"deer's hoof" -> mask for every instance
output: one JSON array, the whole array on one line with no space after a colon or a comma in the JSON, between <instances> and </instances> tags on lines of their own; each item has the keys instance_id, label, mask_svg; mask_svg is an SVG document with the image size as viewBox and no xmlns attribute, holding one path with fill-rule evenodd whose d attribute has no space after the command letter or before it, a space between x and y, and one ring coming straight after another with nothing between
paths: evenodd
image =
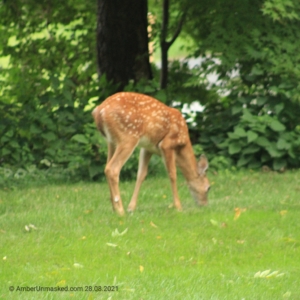
<instances>
[{"instance_id":1,"label":"deer's hoof","mask_svg":"<svg viewBox=\"0 0 300 300\"><path fill-rule=\"evenodd\" d=\"M127 211L129 213L133 213L135 209L134 207L128 206Z\"/></svg>"}]
</instances>

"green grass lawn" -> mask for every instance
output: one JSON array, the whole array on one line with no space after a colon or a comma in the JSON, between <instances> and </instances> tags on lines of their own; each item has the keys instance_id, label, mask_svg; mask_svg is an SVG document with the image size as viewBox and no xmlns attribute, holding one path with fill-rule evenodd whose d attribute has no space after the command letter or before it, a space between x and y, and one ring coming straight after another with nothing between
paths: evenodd
<instances>
[{"instance_id":1,"label":"green grass lawn","mask_svg":"<svg viewBox=\"0 0 300 300\"><path fill-rule=\"evenodd\" d=\"M300 172L274 173L259 173L247 171L242 173L223 172L217 175L209 174L212 185L209 207L198 208L190 196L183 180L179 178L178 186L184 210L180 213L170 208L171 194L168 177L148 178L142 187L136 212L122 218L112 213L109 198L109 191L106 182L51 185L41 186L30 182L26 187L0 191L0 299L190 299L300 299ZM121 186L123 201L127 206L134 186L134 182L123 182ZM67 287L69 291L19 291L27 287L33 289ZM76 287L78 291L72 291L71 287Z\"/></svg>"}]
</instances>

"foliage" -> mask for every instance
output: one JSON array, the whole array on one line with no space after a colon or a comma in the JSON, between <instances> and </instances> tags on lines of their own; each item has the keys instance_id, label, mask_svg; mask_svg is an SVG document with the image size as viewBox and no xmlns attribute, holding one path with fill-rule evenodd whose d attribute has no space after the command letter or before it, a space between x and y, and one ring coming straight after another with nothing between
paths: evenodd
<instances>
[{"instance_id":1,"label":"foliage","mask_svg":"<svg viewBox=\"0 0 300 300\"><path fill-rule=\"evenodd\" d=\"M90 107L94 106L95 100L91 101L81 102L78 106L73 102L61 95L59 102L53 93L49 92L39 101L34 101L30 100L26 103L11 103L9 111L3 109L1 118L3 121L0 127L1 131L1 150L2 164L29 169L32 164L42 168L55 167L60 167L67 168L69 172L73 173L80 172L82 177L93 177L103 170L103 166L105 161L104 154L106 151L106 144L99 142L99 136L93 123L90 112ZM70 91L66 87L64 91ZM4 104L3 107L8 108Z\"/></svg>"},{"instance_id":2,"label":"foliage","mask_svg":"<svg viewBox=\"0 0 300 300\"><path fill-rule=\"evenodd\" d=\"M2 166L27 169L33 165L40 168L59 167L66 168L70 174L81 173L82 178L93 177L103 170L105 159L100 153L106 151L103 144L99 144L98 135L93 124L90 112L97 99L103 99L111 93L110 85L106 81L104 76L99 82L95 73L95 42L94 31L96 19L94 1L89 1L84 5L79 1L71 3L41 1L37 4L33 1L1 2L0 11L0 17L3 34L0 38L0 54L10 59L7 67L2 69L1 78L3 85L1 89L0 112L0 141L1 145L0 154Z\"/></svg>"},{"instance_id":3,"label":"foliage","mask_svg":"<svg viewBox=\"0 0 300 300\"><path fill-rule=\"evenodd\" d=\"M238 90L239 95L235 95L233 92L227 97L217 103L207 103L206 108L197 118L197 123L201 125L200 135L196 132L198 139L195 138L203 147L207 153L213 153L211 158L213 161L215 153L227 158L228 164L233 164L239 167L258 168L263 166L267 166L275 170L281 170L300 166L299 153L300 155L300 140L299 113L299 103L287 100L283 101L278 100L283 96L265 95L262 97L250 94L242 96L242 92Z\"/></svg>"},{"instance_id":4,"label":"foliage","mask_svg":"<svg viewBox=\"0 0 300 300\"><path fill-rule=\"evenodd\" d=\"M185 35L194 42L189 51L203 60L201 66L190 69L186 62L175 61L169 64L169 84L166 90L159 90L159 70L153 66L154 80L150 82L129 83L125 90L133 90L152 95L167 104L182 108L184 104L199 101L206 109L195 118L197 125L189 123L192 142L207 154L213 168L228 168L232 166L256 168L266 166L278 170L300 167L299 116L300 75L299 62L299 27L300 5L298 1L258 1L200 1L180 0L171 2L169 39L177 28L180 12L186 11ZM96 18L94 1L83 2L78 0L70 2L52 1L1 1L0 6L0 56L9 62L1 68L0 81L0 166L8 179L36 168L46 170L63 168L67 175L82 178L97 178L102 175L106 159L106 145L97 132L90 114L93 107L105 99L114 89L104 76L99 79L96 73L95 36ZM159 38L161 23L161 5L156 1L149 0L149 8L155 18L152 34L154 41ZM127 178L135 174L137 153L125 166L123 174ZM218 77L218 81L212 85L207 79L213 71Z\"/></svg>"},{"instance_id":5,"label":"foliage","mask_svg":"<svg viewBox=\"0 0 300 300\"><path fill-rule=\"evenodd\" d=\"M237 167L246 166L252 168L257 168L263 165L267 165L276 170L282 170L287 167L291 167L299 165L299 155L300 145L299 132L293 131L286 131L284 125L275 118L268 115L259 116L251 114L247 109L244 109L240 122L234 127L234 131L228 133L228 137L224 143L219 144L220 148L225 148L227 153L234 157L234 154L238 154Z\"/></svg>"},{"instance_id":6,"label":"foliage","mask_svg":"<svg viewBox=\"0 0 300 300\"><path fill-rule=\"evenodd\" d=\"M36 169L54 170L64 170L66 177L71 176L77 178L97 178L103 175L104 166L106 162L106 145L94 126L91 114L92 108L107 97L114 91L115 87L102 76L99 80L96 71L95 53L96 45L94 32L96 24L95 1L88 1L83 5L80 0L72 3L55 1L50 2L40 1L38 5L33 1L13 1L0 3L0 25L3 33L0 37L0 56L5 58L10 62L1 69L0 128L0 159L2 178L3 183L21 177L25 174L33 177ZM138 84L130 83L124 90L133 90L153 94L165 102L166 94L158 90L158 84L154 80L152 83L142 82ZM137 153L129 160L123 169L122 175L128 177L135 176L137 165Z\"/></svg>"},{"instance_id":7,"label":"foliage","mask_svg":"<svg viewBox=\"0 0 300 300\"><path fill-rule=\"evenodd\" d=\"M205 81L208 74L214 72L218 77L218 81L210 87L221 95L217 101L213 98L206 99L206 109L198 118L198 125L201 130L197 141L204 146L205 151L225 157L239 167L257 168L266 165L276 170L300 166L299 153L299 126L300 118L298 112L300 108L299 87L300 74L299 63L299 32L300 6L298 1L281 1L265 1L262 7L260 1L227 1L225 6L222 0L213 3L206 1L201 2L201 6L195 3L194 9L189 10L189 22L186 26L187 33L193 36L196 43L195 50L195 55L203 57L203 62L198 71L198 76L190 79L189 84L195 86L199 84L199 78Z\"/></svg>"},{"instance_id":8,"label":"foliage","mask_svg":"<svg viewBox=\"0 0 300 300\"><path fill-rule=\"evenodd\" d=\"M193 56L202 58L201 66L188 71L184 64L175 63L169 66L172 73L167 93L173 99L184 103L198 99L206 109L196 117L197 126L190 125L190 133L194 143L199 143L210 158L213 166L218 168L232 166L256 168L266 166L278 170L300 166L299 151L300 97L299 82L300 78L299 65L299 36L300 6L298 1L260 1L204 1L199 2L179 0L173 2L173 12L171 16L171 25L174 29L181 11L187 11L186 21L183 28L186 37L191 37L195 43L189 49ZM213 73L218 77L217 82L209 83L208 76ZM161 16L158 10L155 15ZM156 9L150 6L153 11Z\"/></svg>"}]
</instances>

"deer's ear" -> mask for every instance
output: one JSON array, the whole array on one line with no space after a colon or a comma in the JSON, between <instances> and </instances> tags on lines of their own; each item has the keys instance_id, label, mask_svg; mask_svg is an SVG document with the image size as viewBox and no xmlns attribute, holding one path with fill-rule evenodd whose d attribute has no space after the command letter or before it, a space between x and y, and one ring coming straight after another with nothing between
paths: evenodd
<instances>
[{"instance_id":1,"label":"deer's ear","mask_svg":"<svg viewBox=\"0 0 300 300\"><path fill-rule=\"evenodd\" d=\"M209 165L208 161L205 155L201 155L199 160L197 164L198 170L198 174L201 175L205 175L206 170L208 169Z\"/></svg>"}]
</instances>

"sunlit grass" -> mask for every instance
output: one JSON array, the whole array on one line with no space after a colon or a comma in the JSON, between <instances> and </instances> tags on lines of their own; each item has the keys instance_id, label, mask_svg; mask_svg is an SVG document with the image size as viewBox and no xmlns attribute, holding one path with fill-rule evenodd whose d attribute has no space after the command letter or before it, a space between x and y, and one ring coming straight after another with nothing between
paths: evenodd
<instances>
[{"instance_id":1,"label":"sunlit grass","mask_svg":"<svg viewBox=\"0 0 300 300\"><path fill-rule=\"evenodd\" d=\"M218 175L209 174L212 185L209 206L204 208L196 207L183 180L179 178L178 186L184 210L181 214L169 207L172 198L167 177L149 178L142 187L136 212L121 218L111 212L107 183L87 183L38 186L30 183L25 187L14 190L0 191L0 299L175 299L299 299L300 253L300 227L299 223L300 191L300 172L288 172L284 174L268 173L254 173L249 171L242 173L223 172ZM50 292L9 292L9 286L20 287L82 287L84 291ZM135 182L122 182L121 187L124 204L128 204ZM88 291L99 287L118 286L118 291ZM270 270L265 277L255 276L256 272ZM274 271L279 271L274 275L270 274Z\"/></svg>"}]
</instances>

